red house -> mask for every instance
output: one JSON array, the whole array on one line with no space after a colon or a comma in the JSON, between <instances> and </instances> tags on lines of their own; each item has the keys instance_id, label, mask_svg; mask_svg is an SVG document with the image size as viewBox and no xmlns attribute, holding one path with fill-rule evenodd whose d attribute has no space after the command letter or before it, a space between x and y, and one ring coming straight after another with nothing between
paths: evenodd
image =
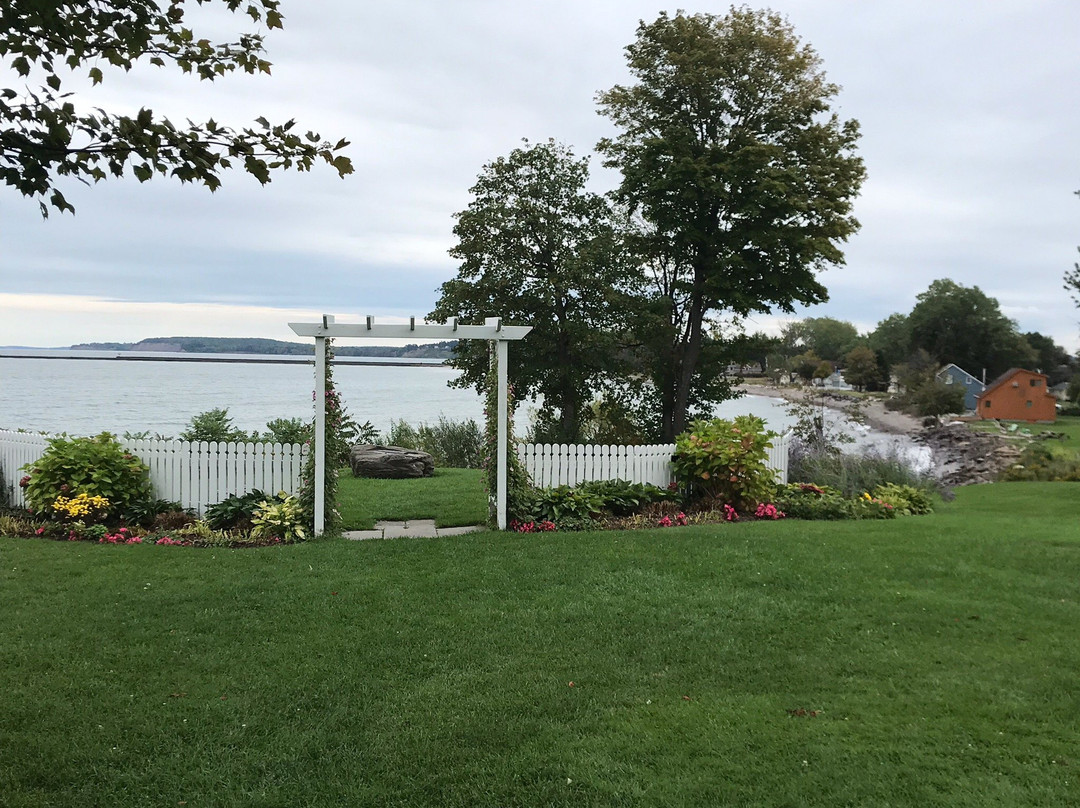
<instances>
[{"instance_id":1,"label":"red house","mask_svg":"<svg viewBox=\"0 0 1080 808\"><path fill-rule=\"evenodd\" d=\"M977 398L977 415L982 419L991 419L1054 422L1056 418L1056 399L1048 388L1046 375L1018 368L1012 368L992 382Z\"/></svg>"}]
</instances>

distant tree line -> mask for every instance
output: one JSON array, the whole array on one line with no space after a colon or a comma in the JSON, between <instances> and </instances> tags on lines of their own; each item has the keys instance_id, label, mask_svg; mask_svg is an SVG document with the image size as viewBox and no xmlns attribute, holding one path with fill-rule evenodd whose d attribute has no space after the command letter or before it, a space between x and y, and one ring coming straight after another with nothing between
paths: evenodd
<instances>
[{"instance_id":1,"label":"distant tree line","mask_svg":"<svg viewBox=\"0 0 1080 808\"><path fill-rule=\"evenodd\" d=\"M197 353L227 353L273 355L314 355L314 345L261 338L175 337L145 339L136 343L84 343L71 346L75 350L124 351L151 351ZM335 354L339 356L449 359L458 341L452 340L425 344L408 344L404 346L384 346L372 345L350 346L335 346Z\"/></svg>"}]
</instances>

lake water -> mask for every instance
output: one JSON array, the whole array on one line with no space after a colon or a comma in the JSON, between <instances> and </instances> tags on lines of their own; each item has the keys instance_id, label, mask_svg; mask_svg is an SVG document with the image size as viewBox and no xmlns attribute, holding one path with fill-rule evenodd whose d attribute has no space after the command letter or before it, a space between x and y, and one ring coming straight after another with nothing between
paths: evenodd
<instances>
[{"instance_id":1,"label":"lake water","mask_svg":"<svg viewBox=\"0 0 1080 808\"><path fill-rule=\"evenodd\" d=\"M108 431L121 435L127 431L175 436L183 430L195 414L226 406L235 426L245 430L264 430L268 420L297 417L306 420L312 417L313 366L307 364L233 363L88 359L0 358L0 428L88 435ZM400 367L334 365L334 378L347 410L358 422L370 421L381 433L389 430L392 421L435 422L442 416L452 420L483 419L482 399L472 391L447 386L459 373L445 366ZM794 422L781 399L749 396L719 405L715 415L726 418L749 413L764 418L771 429L781 433ZM857 439L857 446L889 446L897 439L840 420ZM530 407L527 401L517 416L518 433L526 429ZM901 441L902 450L914 451L911 441ZM835 413L826 411L829 418L840 419Z\"/></svg>"}]
</instances>

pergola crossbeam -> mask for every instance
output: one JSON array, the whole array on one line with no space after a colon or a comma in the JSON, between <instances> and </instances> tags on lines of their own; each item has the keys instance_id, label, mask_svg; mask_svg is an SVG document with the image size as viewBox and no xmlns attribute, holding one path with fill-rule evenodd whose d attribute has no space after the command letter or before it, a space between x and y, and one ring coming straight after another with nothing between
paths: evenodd
<instances>
[{"instance_id":1,"label":"pergola crossbeam","mask_svg":"<svg viewBox=\"0 0 1080 808\"><path fill-rule=\"evenodd\" d=\"M507 475L507 453L509 449L507 373L508 342L523 339L533 328L526 326L504 326L499 318L485 318L485 325L460 325L456 318L451 318L446 325L419 323L411 316L408 324L376 324L374 316L366 316L362 323L337 323L334 316L324 314L318 323L288 323L296 335L315 338L316 411L314 443L315 465L314 494L314 533L322 534L325 524L325 348L326 338L431 339L481 339L496 342L498 408L496 518L499 529L506 529Z\"/></svg>"}]
</instances>

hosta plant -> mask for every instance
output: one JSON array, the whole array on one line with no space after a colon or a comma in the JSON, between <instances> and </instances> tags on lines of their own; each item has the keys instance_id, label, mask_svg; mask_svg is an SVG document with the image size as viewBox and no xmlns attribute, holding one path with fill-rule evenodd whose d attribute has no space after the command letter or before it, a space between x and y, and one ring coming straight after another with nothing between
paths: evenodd
<instances>
[{"instance_id":1,"label":"hosta plant","mask_svg":"<svg viewBox=\"0 0 1080 808\"><path fill-rule=\"evenodd\" d=\"M252 538L279 538L284 544L303 540L307 537L304 525L306 520L299 501L296 497L288 496L282 498L280 494L278 499L264 501L256 509L252 519Z\"/></svg>"}]
</instances>

